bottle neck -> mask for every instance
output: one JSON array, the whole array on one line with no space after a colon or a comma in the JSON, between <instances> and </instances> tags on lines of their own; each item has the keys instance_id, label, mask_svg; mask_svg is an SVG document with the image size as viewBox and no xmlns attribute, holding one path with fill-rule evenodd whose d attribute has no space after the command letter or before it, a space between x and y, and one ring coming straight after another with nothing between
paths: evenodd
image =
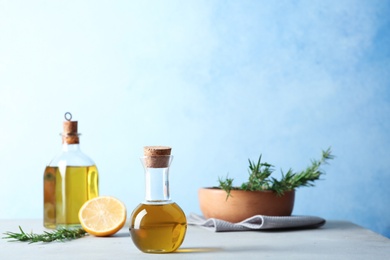
<instances>
[{"instance_id":1,"label":"bottle neck","mask_svg":"<svg viewBox=\"0 0 390 260\"><path fill-rule=\"evenodd\" d=\"M61 164L65 164L64 163L68 166L90 166L95 165L94 161L87 155L83 153L83 152L80 147L80 143L73 143L63 142L61 152L60 152L50 161L49 166L54 167L58 167L60 163Z\"/></svg>"},{"instance_id":2,"label":"bottle neck","mask_svg":"<svg viewBox=\"0 0 390 260\"><path fill-rule=\"evenodd\" d=\"M170 201L169 182L169 167L165 168L145 168L145 172L146 190L145 198L146 202L155 203L162 203Z\"/></svg>"},{"instance_id":3,"label":"bottle neck","mask_svg":"<svg viewBox=\"0 0 390 260\"><path fill-rule=\"evenodd\" d=\"M77 142L77 144L73 144L63 143L62 145L62 149L64 152L79 151L80 151L80 146Z\"/></svg>"},{"instance_id":4,"label":"bottle neck","mask_svg":"<svg viewBox=\"0 0 390 260\"><path fill-rule=\"evenodd\" d=\"M80 150L79 139L80 134L76 133L70 134L63 134L65 133L61 134L62 138L62 147L63 151L76 151Z\"/></svg>"}]
</instances>

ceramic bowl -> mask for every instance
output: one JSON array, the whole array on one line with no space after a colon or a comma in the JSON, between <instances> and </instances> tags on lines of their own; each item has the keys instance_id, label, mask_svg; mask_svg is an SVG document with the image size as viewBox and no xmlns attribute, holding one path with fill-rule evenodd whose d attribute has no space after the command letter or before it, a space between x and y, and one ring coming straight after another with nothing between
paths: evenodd
<instances>
[{"instance_id":1,"label":"ceramic bowl","mask_svg":"<svg viewBox=\"0 0 390 260\"><path fill-rule=\"evenodd\" d=\"M290 216L293 210L295 195L295 190L285 192L283 196L279 196L275 193L271 191L252 191L232 190L231 195L227 199L227 194L224 190L217 188L201 188L198 192L200 207L204 217L209 218L216 218L234 223L242 221L255 215L282 216Z\"/></svg>"}]
</instances>

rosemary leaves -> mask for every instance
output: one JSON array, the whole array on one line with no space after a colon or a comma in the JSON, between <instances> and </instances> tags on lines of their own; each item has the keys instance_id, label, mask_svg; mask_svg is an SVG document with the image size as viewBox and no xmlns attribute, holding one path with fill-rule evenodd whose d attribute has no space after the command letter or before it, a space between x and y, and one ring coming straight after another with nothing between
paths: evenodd
<instances>
[{"instance_id":1,"label":"rosemary leaves","mask_svg":"<svg viewBox=\"0 0 390 260\"><path fill-rule=\"evenodd\" d=\"M11 242L16 241L33 243L40 242L48 242L59 241L63 242L63 241L76 239L85 236L86 232L82 229L71 229L61 228L50 232L46 231L42 234L27 233L23 231L23 229L19 226L20 233L9 232L3 233L7 236L2 239L10 239Z\"/></svg>"},{"instance_id":2,"label":"rosemary leaves","mask_svg":"<svg viewBox=\"0 0 390 260\"><path fill-rule=\"evenodd\" d=\"M227 192L227 199L230 195L230 191L236 189L236 190L257 191L271 190L280 196L285 192L293 190L299 187L308 186L314 186L314 182L326 173L321 168L321 166L328 163L328 161L334 158L331 151L331 148L322 151L322 157L318 160L312 160L310 165L304 170L300 172L294 172L290 168L285 175L282 171L282 178L279 180L271 176L274 170L272 164L261 162L261 154L257 162L251 161L249 159L249 177L248 182L243 182L240 187L233 186L233 179L226 177L225 179L219 178L219 187Z\"/></svg>"}]
</instances>

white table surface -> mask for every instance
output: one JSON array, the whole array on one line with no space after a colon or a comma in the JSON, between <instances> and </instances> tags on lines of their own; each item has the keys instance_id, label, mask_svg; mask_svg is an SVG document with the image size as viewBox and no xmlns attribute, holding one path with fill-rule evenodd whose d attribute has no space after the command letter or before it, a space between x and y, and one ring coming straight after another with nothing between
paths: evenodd
<instances>
[{"instance_id":1,"label":"white table surface","mask_svg":"<svg viewBox=\"0 0 390 260\"><path fill-rule=\"evenodd\" d=\"M5 239L0 239L0 260L15 259L48 259L52 260L69 259L75 260L80 259L89 259L93 260L104 259L390 259L390 239L346 221L329 221L322 227L317 229L285 231L254 231L215 233L199 227L189 226L184 242L177 252L168 254L146 254L139 251L133 244L127 226L111 237L101 238L88 236L75 240L64 242L40 243L29 244L24 242L10 242ZM43 233L44 229L41 220L0 220L0 236L4 237L4 231L18 232L19 225L27 232Z\"/></svg>"}]
</instances>

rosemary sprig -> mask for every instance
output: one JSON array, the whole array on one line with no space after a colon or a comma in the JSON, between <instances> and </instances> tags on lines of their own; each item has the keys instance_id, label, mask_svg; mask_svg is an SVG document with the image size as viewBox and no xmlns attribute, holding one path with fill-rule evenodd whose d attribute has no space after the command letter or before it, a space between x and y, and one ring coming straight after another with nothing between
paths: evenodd
<instances>
[{"instance_id":1,"label":"rosemary sprig","mask_svg":"<svg viewBox=\"0 0 390 260\"><path fill-rule=\"evenodd\" d=\"M314 182L319 179L323 175L326 173L320 168L322 164L327 164L329 159L330 160L334 158L329 147L328 149L322 152L322 156L320 160L312 160L311 164L304 170L298 173L293 173L291 169L290 169L285 176L283 174L282 181L283 181L282 185L287 189L291 190L302 186L314 186Z\"/></svg>"},{"instance_id":2,"label":"rosemary sprig","mask_svg":"<svg viewBox=\"0 0 390 260\"><path fill-rule=\"evenodd\" d=\"M72 229L60 228L55 230L51 232L46 231L42 234L27 233L23 231L23 229L19 226L20 233L7 232L3 234L8 235L2 239L11 239L11 242L17 241L33 243L40 242L47 242L60 241L62 242L68 240L76 239L85 236L86 232L82 229Z\"/></svg>"},{"instance_id":3,"label":"rosemary sprig","mask_svg":"<svg viewBox=\"0 0 390 260\"><path fill-rule=\"evenodd\" d=\"M232 184L234 179L232 178L225 177L227 178L223 180L224 179L220 178L218 179L219 183L219 187L220 187L227 192L226 201L230 195L231 196L230 192L231 194Z\"/></svg>"},{"instance_id":4,"label":"rosemary sprig","mask_svg":"<svg viewBox=\"0 0 390 260\"><path fill-rule=\"evenodd\" d=\"M262 155L261 154L256 164L254 161L249 160L249 177L248 182L242 184L241 187L242 190L252 191L261 190L268 190L270 187L270 182L269 178L272 173L273 173L274 169L273 170L273 165L265 162L261 162Z\"/></svg>"},{"instance_id":5,"label":"rosemary sprig","mask_svg":"<svg viewBox=\"0 0 390 260\"><path fill-rule=\"evenodd\" d=\"M304 170L298 173L293 172L290 168L285 175L283 171L281 171L282 176L280 180L270 176L274 170L273 165L265 162L261 162L261 154L257 162L249 160L249 177L248 181L243 183L238 187L233 186L233 178L224 178L226 179L219 178L219 187L227 192L227 198L232 195L229 193L234 189L250 191L259 191L270 190L281 196L285 192L293 190L299 187L310 186L314 186L314 181L321 179L319 178L326 173L321 169L321 166L328 163L328 161L334 159L330 146L327 150L323 150L321 159L317 160L312 160L310 165Z\"/></svg>"}]
</instances>

